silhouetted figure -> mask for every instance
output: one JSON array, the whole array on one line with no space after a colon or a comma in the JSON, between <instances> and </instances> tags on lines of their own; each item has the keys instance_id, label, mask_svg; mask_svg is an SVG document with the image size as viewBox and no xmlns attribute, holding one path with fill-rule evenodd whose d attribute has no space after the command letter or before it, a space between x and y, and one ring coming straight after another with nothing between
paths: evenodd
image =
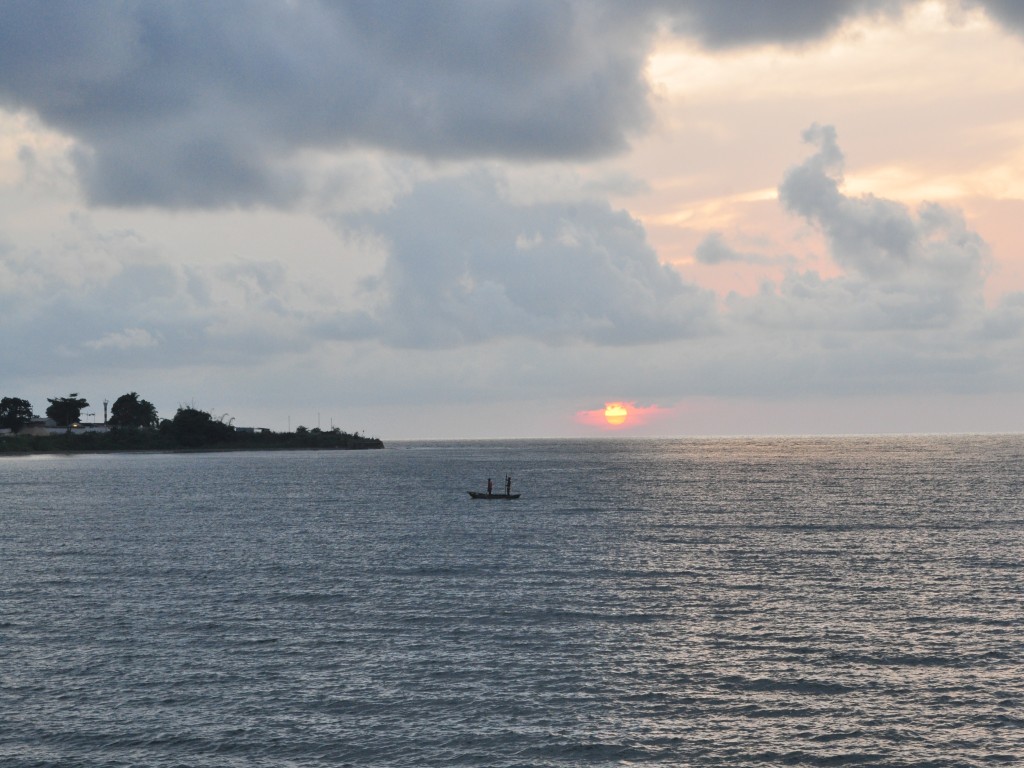
<instances>
[{"instance_id":1,"label":"silhouetted figure","mask_svg":"<svg viewBox=\"0 0 1024 768\"><path fill-rule=\"evenodd\" d=\"M511 486L512 480L510 475L506 475L505 490L506 495L511 495Z\"/></svg>"},{"instance_id":2,"label":"silhouetted figure","mask_svg":"<svg viewBox=\"0 0 1024 768\"><path fill-rule=\"evenodd\" d=\"M492 495L493 491L493 482L491 478L488 478L487 485L487 493L488 495Z\"/></svg>"}]
</instances>

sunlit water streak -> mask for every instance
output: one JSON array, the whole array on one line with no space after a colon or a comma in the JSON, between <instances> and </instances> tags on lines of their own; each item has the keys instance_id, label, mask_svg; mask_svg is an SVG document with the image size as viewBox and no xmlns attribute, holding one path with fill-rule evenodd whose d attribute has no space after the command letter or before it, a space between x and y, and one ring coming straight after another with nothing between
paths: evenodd
<instances>
[{"instance_id":1,"label":"sunlit water streak","mask_svg":"<svg viewBox=\"0 0 1024 768\"><path fill-rule=\"evenodd\" d=\"M0 766L539 766L635 764L968 766L1024 764L1024 514L1021 437L866 438L409 443L373 452L113 455L0 459ZM470 501L465 491L512 472L519 501Z\"/></svg>"}]
</instances>

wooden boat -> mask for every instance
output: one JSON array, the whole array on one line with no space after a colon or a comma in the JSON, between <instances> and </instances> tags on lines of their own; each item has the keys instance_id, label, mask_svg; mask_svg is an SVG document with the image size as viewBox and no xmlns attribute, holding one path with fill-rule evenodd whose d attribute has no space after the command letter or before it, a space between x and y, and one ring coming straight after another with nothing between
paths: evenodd
<instances>
[{"instance_id":1,"label":"wooden boat","mask_svg":"<svg viewBox=\"0 0 1024 768\"><path fill-rule=\"evenodd\" d=\"M516 499L520 498L520 493L493 493L468 491L469 496L473 499Z\"/></svg>"},{"instance_id":2,"label":"wooden boat","mask_svg":"<svg viewBox=\"0 0 1024 768\"><path fill-rule=\"evenodd\" d=\"M468 491L469 495L472 499L518 499L521 494L511 492L512 477L506 473L505 480L505 493L493 493L493 488L492 481L489 477L487 484L487 492Z\"/></svg>"}]
</instances>

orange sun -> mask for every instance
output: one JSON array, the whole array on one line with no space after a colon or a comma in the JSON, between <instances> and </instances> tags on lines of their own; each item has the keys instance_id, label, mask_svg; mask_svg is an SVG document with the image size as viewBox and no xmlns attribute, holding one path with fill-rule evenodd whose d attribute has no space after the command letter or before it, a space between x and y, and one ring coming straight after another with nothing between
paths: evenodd
<instances>
[{"instance_id":1,"label":"orange sun","mask_svg":"<svg viewBox=\"0 0 1024 768\"><path fill-rule=\"evenodd\" d=\"M634 431L638 428L643 428L653 422L657 422L666 418L672 413L672 409L654 405L639 405L634 401L606 401L604 407L576 412L576 421L581 424L605 430L618 431Z\"/></svg>"},{"instance_id":2,"label":"orange sun","mask_svg":"<svg viewBox=\"0 0 1024 768\"><path fill-rule=\"evenodd\" d=\"M618 426L624 424L629 416L629 412L624 403L615 402L613 403L607 403L604 412L604 417L607 423L612 426Z\"/></svg>"}]
</instances>

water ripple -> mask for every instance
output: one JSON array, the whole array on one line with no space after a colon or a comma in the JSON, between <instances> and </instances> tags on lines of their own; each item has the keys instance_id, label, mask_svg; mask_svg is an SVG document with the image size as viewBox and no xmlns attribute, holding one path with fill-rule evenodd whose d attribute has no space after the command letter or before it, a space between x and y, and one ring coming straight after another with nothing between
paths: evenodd
<instances>
[{"instance_id":1,"label":"water ripple","mask_svg":"<svg viewBox=\"0 0 1024 768\"><path fill-rule=\"evenodd\" d=\"M599 765L992 766L1024 763L1024 640L1019 630L1024 607L1024 503L1020 478L1024 438L996 437L680 440L409 444L380 452L59 457L0 460L0 490L5 500L0 547L0 764L7 766L556 766ZM513 474L524 498L498 506L467 500L464 490L507 470Z\"/></svg>"}]
</instances>

